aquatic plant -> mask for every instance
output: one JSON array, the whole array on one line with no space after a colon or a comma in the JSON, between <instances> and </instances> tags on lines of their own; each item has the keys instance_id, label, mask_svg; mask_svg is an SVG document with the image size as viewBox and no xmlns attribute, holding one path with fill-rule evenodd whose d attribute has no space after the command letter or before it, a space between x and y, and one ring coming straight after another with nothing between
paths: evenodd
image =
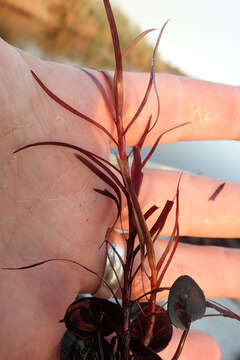
<instances>
[{"instance_id":1,"label":"aquatic plant","mask_svg":"<svg viewBox=\"0 0 240 360\"><path fill-rule=\"evenodd\" d=\"M111 199L116 207L116 218L106 231L104 242L107 249L111 246L110 237L117 224L121 224L123 205L123 198L127 205L128 213L128 232L122 231L122 235L126 243L126 258L122 258L115 248L112 248L121 263L123 270L123 282L118 278L122 302L118 300L114 292L104 278L84 265L70 259L46 259L33 264L12 268L5 266L4 270L26 270L54 261L63 261L75 264L93 273L99 280L104 282L112 294L113 302L96 296L78 299L70 304L60 322L64 322L68 330L78 338L83 340L86 346L91 348L97 358L122 360L133 359L162 359L158 353L168 346L172 336L173 326L182 329L183 333L178 346L172 360L179 358L192 322L205 316L206 308L213 308L221 316L240 320L239 316L214 301L206 299L203 291L189 275L180 276L170 287L163 287L162 282L177 249L179 238L179 185L181 181L181 173L174 198L167 200L155 223L149 228L147 221L158 209L156 205L152 205L147 211L143 212L138 199L144 174L143 169L148 162L162 138L166 133L188 124L182 123L166 131L158 136L154 144L146 156L142 156L141 151L147 137L159 120L160 110L160 101L155 80L155 65L158 47L166 22L160 32L154 50L147 88L140 104L128 125L124 127L123 118L124 91L123 84L123 58L151 29L141 33L123 53L121 49L114 17L109 0L103 0L111 32L115 58L115 69L114 74L104 71L99 71L102 77L102 82L88 70L82 69L99 90L110 112L116 132L116 137L97 121L69 105L52 92L32 70L32 75L41 88L50 98L68 111L95 126L107 136L115 146L117 150L115 154L116 165L91 151L73 144L56 141L49 141L37 142L22 146L15 153L37 146L49 146L69 148L73 151L81 166L85 166L106 184L106 188L98 188L93 190L100 195ZM148 100L150 91L154 91L157 103L157 113L149 115L143 132L139 139L129 153L126 147L126 135L136 121L143 110ZM155 254L154 245L164 226L175 203L175 221L171 235L165 249L159 259ZM143 284L143 296L133 299L132 294L132 288L133 282L138 273L148 278L150 291L145 291ZM158 292L167 292L167 306L157 304L157 296ZM213 202L223 188L222 184L210 198ZM133 263L140 254L140 265L134 270ZM105 340L109 335L113 335L111 340Z\"/></svg>"}]
</instances>

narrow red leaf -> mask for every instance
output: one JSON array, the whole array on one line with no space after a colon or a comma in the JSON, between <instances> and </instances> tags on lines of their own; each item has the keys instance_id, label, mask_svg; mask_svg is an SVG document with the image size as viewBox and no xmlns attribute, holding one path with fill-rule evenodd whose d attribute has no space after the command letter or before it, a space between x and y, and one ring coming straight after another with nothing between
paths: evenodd
<instances>
[{"instance_id":1,"label":"narrow red leaf","mask_svg":"<svg viewBox=\"0 0 240 360\"><path fill-rule=\"evenodd\" d=\"M114 292L104 278L104 277L101 276L96 272L83 265L76 261L71 259L59 258L52 258L50 259L44 260L30 265L18 267L1 267L0 269L3 270L23 270L33 268L44 264L50 262L57 261L66 262L78 265L79 266L89 272L93 274L102 281L103 281L110 291L116 302L116 303L120 305L118 300Z\"/></svg>"},{"instance_id":2,"label":"narrow red leaf","mask_svg":"<svg viewBox=\"0 0 240 360\"><path fill-rule=\"evenodd\" d=\"M176 194L176 203L175 222L174 227L169 241L166 248L163 253L157 265L157 271L159 272L164 261L172 246L172 244L173 248L165 265L158 279L158 287L160 287L161 283L170 264L177 248L179 241L179 189L180 183L182 176L182 172L179 177ZM173 243L174 239L175 235L176 236L174 246Z\"/></svg>"},{"instance_id":3,"label":"narrow red leaf","mask_svg":"<svg viewBox=\"0 0 240 360\"><path fill-rule=\"evenodd\" d=\"M151 206L144 214L144 217L146 221L157 209L160 209L155 205Z\"/></svg>"},{"instance_id":4,"label":"narrow red leaf","mask_svg":"<svg viewBox=\"0 0 240 360\"><path fill-rule=\"evenodd\" d=\"M186 122L184 123L183 123L179 125L173 127L167 130L160 135L155 142L148 154L145 158L143 162L142 163L142 167L146 166L145 165L148 161L154 152L161 139L165 134L174 130L181 127L186 125L190 123L191 122Z\"/></svg>"},{"instance_id":5,"label":"narrow red leaf","mask_svg":"<svg viewBox=\"0 0 240 360\"><path fill-rule=\"evenodd\" d=\"M146 30L139 34L132 42L124 51L122 54L122 57L125 57L137 44L137 43L149 33L158 29L149 29L147 30Z\"/></svg>"},{"instance_id":6,"label":"narrow red leaf","mask_svg":"<svg viewBox=\"0 0 240 360\"><path fill-rule=\"evenodd\" d=\"M113 200L115 203L117 207L117 213L116 218L112 226L111 227L111 232L115 226L121 214L121 205L116 197L110 192L106 189L102 190L100 189L94 188L94 191Z\"/></svg>"},{"instance_id":7,"label":"narrow red leaf","mask_svg":"<svg viewBox=\"0 0 240 360\"><path fill-rule=\"evenodd\" d=\"M102 130L116 145L118 144L117 142L108 130L107 130L101 125L96 121L85 115L72 107L65 102L56 95L49 89L47 87L38 77L31 69L31 72L33 76L41 87L47 94L50 97L56 102L63 107L72 113L78 116L94 125L98 128Z\"/></svg>"},{"instance_id":8,"label":"narrow red leaf","mask_svg":"<svg viewBox=\"0 0 240 360\"><path fill-rule=\"evenodd\" d=\"M117 119L118 121L121 117L122 113L123 101L123 79L122 62L122 58L118 33L115 21L109 0L103 0L109 24L112 37L113 44L115 57L115 64L116 62L114 77L114 87L115 101L116 107Z\"/></svg>"},{"instance_id":9,"label":"narrow red leaf","mask_svg":"<svg viewBox=\"0 0 240 360\"><path fill-rule=\"evenodd\" d=\"M171 236L171 238L169 241L169 249L172 244L171 245L170 241L173 242L175 235L176 237L173 247L172 251L167 261L167 262L164 267L158 280L158 285L159 287L161 283L163 278L164 277L167 270L171 262L177 248L179 241L179 227L178 223L177 223L175 228ZM162 264L161 258L159 262L157 265L157 269L159 272Z\"/></svg>"},{"instance_id":10,"label":"narrow red leaf","mask_svg":"<svg viewBox=\"0 0 240 360\"><path fill-rule=\"evenodd\" d=\"M43 142L38 142L26 145L14 151L14 153L16 153L28 148L37 146L46 145L60 146L70 148L74 150L76 150L82 153L88 157L105 170L111 177L123 192L124 193L127 198L128 196L127 191L116 175L106 166L101 162L105 162L108 166L113 168L113 169L119 173L120 173L119 169L116 167L111 163L105 159L91 152L77 146L70 144L62 142L52 141L45 141Z\"/></svg>"},{"instance_id":11,"label":"narrow red leaf","mask_svg":"<svg viewBox=\"0 0 240 360\"><path fill-rule=\"evenodd\" d=\"M113 95L114 93L114 84L112 74L105 70L100 70L100 72L102 75L108 88L110 96L112 97L112 101L115 105L115 99ZM115 111L115 108L114 109Z\"/></svg>"},{"instance_id":12,"label":"narrow red leaf","mask_svg":"<svg viewBox=\"0 0 240 360\"><path fill-rule=\"evenodd\" d=\"M216 316L221 316L231 318L240 321L240 316L229 309L225 306L217 302L210 299L208 300L206 300L206 305L208 308L212 308L220 313L218 314L213 314ZM211 316L209 315L204 315L207 316Z\"/></svg>"},{"instance_id":13,"label":"narrow red leaf","mask_svg":"<svg viewBox=\"0 0 240 360\"><path fill-rule=\"evenodd\" d=\"M133 160L131 168L131 177L133 188L137 196L139 195L139 193L143 178L143 174L141 168L141 156L138 147L133 146Z\"/></svg>"},{"instance_id":14,"label":"narrow red leaf","mask_svg":"<svg viewBox=\"0 0 240 360\"><path fill-rule=\"evenodd\" d=\"M124 135L126 135L126 134L129 129L133 124L136 120L142 111L148 99L150 92L150 91L152 87L152 82L153 80L151 76L150 77L147 88L142 101L139 106L135 114L131 120L126 127L124 131Z\"/></svg>"},{"instance_id":15,"label":"narrow red leaf","mask_svg":"<svg viewBox=\"0 0 240 360\"><path fill-rule=\"evenodd\" d=\"M129 209L132 209L132 213L135 223L137 230L139 241L140 242L141 256L144 257L144 250L146 245L149 263L152 270L155 266L155 256L150 233L146 224L144 216L142 213L140 205L138 201L137 196L135 192L132 188L132 184L131 180L121 159L117 158L119 165L124 181L124 183L129 194L130 201L129 204Z\"/></svg>"},{"instance_id":16,"label":"narrow red leaf","mask_svg":"<svg viewBox=\"0 0 240 360\"><path fill-rule=\"evenodd\" d=\"M208 200L210 201L214 201L219 194L223 189L226 184L225 182L221 184L216 188L216 189L212 195L210 196Z\"/></svg>"},{"instance_id":17,"label":"narrow red leaf","mask_svg":"<svg viewBox=\"0 0 240 360\"><path fill-rule=\"evenodd\" d=\"M150 230L151 237L152 235L153 237L155 233L158 232L158 234L160 233L164 226L166 222L168 216L172 208L174 203L173 201L167 200L162 211L161 212L158 218Z\"/></svg>"},{"instance_id":18,"label":"narrow red leaf","mask_svg":"<svg viewBox=\"0 0 240 360\"><path fill-rule=\"evenodd\" d=\"M156 294L161 292L164 291L169 291L170 289L170 287L162 287L160 288L151 290L145 293L137 298L133 300L132 301L133 305L136 302L138 302L146 296L151 294L154 293Z\"/></svg>"},{"instance_id":19,"label":"narrow red leaf","mask_svg":"<svg viewBox=\"0 0 240 360\"><path fill-rule=\"evenodd\" d=\"M157 101L157 112L155 120L152 126L149 131L151 131L154 127L158 121L160 113L160 100L156 83L155 75L156 69L156 63L157 53L160 41L164 30L169 21L170 20L167 20L162 27L156 42L154 49L152 62L151 75L155 92L156 97Z\"/></svg>"},{"instance_id":20,"label":"narrow red leaf","mask_svg":"<svg viewBox=\"0 0 240 360\"><path fill-rule=\"evenodd\" d=\"M116 184L111 178L104 173L91 162L86 158L78 154L74 154L80 161L94 173L102 180L112 188L115 192L117 196L120 208L121 209L122 204L121 193L118 186Z\"/></svg>"},{"instance_id":21,"label":"narrow red leaf","mask_svg":"<svg viewBox=\"0 0 240 360\"><path fill-rule=\"evenodd\" d=\"M147 123L144 131L140 138L135 146L138 147L139 150L141 150L149 130L152 116L151 114ZM130 157L133 153L133 147L130 152L128 154L128 160Z\"/></svg>"},{"instance_id":22,"label":"narrow red leaf","mask_svg":"<svg viewBox=\"0 0 240 360\"><path fill-rule=\"evenodd\" d=\"M146 220L159 208L155 205L151 206L145 213L144 216L145 220ZM133 255L132 256L134 261L135 256L136 256L140 249L140 246L138 245L133 252ZM138 271L139 270L141 265L140 264L136 271L137 273Z\"/></svg>"},{"instance_id":23,"label":"narrow red leaf","mask_svg":"<svg viewBox=\"0 0 240 360\"><path fill-rule=\"evenodd\" d=\"M146 138L147 137L151 122L152 116L153 115L150 115L147 123L143 133L136 145L141 151L143 145Z\"/></svg>"},{"instance_id":24,"label":"narrow red leaf","mask_svg":"<svg viewBox=\"0 0 240 360\"><path fill-rule=\"evenodd\" d=\"M107 108L111 118L115 121L115 110L113 106L113 102L110 99L109 94L107 94L105 89L101 83L97 78L96 76L95 76L89 71L87 69L81 68L82 71L85 72L94 83L98 89L101 94L105 104L106 108Z\"/></svg>"},{"instance_id":25,"label":"narrow red leaf","mask_svg":"<svg viewBox=\"0 0 240 360\"><path fill-rule=\"evenodd\" d=\"M155 240L157 236L158 236L162 229L166 221L167 217L171 210L174 203L173 201L168 200L165 204L165 205L158 218L155 223L150 230L150 233L152 237L156 232ZM145 220L147 220L158 208L158 207L154 205L144 214ZM137 254L140 250L140 246L138 245L134 250L133 255L133 259L135 258ZM139 265L134 274L131 281L132 281L136 274L140 269L141 265ZM154 239L153 242L155 241Z\"/></svg>"},{"instance_id":26,"label":"narrow red leaf","mask_svg":"<svg viewBox=\"0 0 240 360\"><path fill-rule=\"evenodd\" d=\"M132 125L136 120L142 111L144 107L147 102L150 92L152 88L152 85L154 85L155 92L157 100L157 113L156 118L153 125L149 131L153 128L158 120L160 112L160 101L156 84L155 79L155 72L156 62L157 52L160 40L164 29L168 22L167 20L163 26L158 37L154 50L153 54L152 63L149 81L143 99L138 108L135 114L132 119L127 126L124 131L124 136L126 133Z\"/></svg>"}]
</instances>

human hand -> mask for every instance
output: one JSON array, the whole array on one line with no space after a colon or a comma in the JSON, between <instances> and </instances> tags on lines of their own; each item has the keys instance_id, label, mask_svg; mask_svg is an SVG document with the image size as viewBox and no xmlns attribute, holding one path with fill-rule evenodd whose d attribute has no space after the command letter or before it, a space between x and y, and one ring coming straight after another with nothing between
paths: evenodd
<instances>
[{"instance_id":1,"label":"human hand","mask_svg":"<svg viewBox=\"0 0 240 360\"><path fill-rule=\"evenodd\" d=\"M42 61L10 46L2 41L0 45L0 91L1 111L0 132L1 136L0 167L0 182L1 266L20 266L51 258L66 258L73 259L99 273L103 273L105 250L99 247L104 239L105 231L115 216L115 209L111 200L94 193L93 189L107 186L77 161L70 150L54 147L35 148L13 155L14 150L29 143L48 140L69 142L108 158L111 144L108 138L93 126L63 109L43 92L30 73L31 68L47 86L66 102L101 123L113 134L114 128L104 103L94 84L83 72L76 68ZM63 325L58 323L78 292L91 293L96 289L99 279L73 264L51 262L28 271L1 271L1 359L59 359L60 340L65 330ZM157 79L161 103L161 114L159 122L149 136L147 145L153 143L157 136L165 130L186 121L191 121L189 125L169 133L162 140L166 142L185 140L216 139L238 139L239 89L231 87L167 75L158 75ZM180 230L182 235L210 237L237 237L239 227L239 184L227 183L221 194L212 202L208 202L209 197L219 185L219 181L186 174L182 178L180 189ZM181 244L162 285L170 285L179 276L186 273L194 278L205 292L206 297L224 296L229 297L239 297L238 277L239 269L239 251L226 249L206 247L202 248ZM145 175L140 199L145 210L153 203L162 208L166 200L174 197L179 173L148 170ZM220 352L214 340L204 334L193 332L189 337L180 359L220 359ZM148 79L148 75L127 73L125 79L125 104L124 111L126 125L134 113L144 93ZM139 137L150 112L154 114L156 103L153 93L147 105L135 124L129 131L127 138L129 146L133 145ZM164 235L171 233L175 215L171 215L164 229ZM137 280L134 287L134 298L143 291ZM160 255L164 242L159 240L155 251ZM169 358L170 347L162 353L163 358Z\"/></svg>"}]
</instances>

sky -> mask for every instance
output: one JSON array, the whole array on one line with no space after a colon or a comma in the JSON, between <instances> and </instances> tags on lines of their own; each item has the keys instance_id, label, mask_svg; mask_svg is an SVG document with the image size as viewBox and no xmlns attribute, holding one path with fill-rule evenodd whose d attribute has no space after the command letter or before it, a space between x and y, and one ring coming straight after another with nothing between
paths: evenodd
<instances>
[{"instance_id":1,"label":"sky","mask_svg":"<svg viewBox=\"0 0 240 360\"><path fill-rule=\"evenodd\" d=\"M232 85L240 86L240 0L194 0L112 0L111 3L118 6L131 20L134 24L139 25L140 29L144 30L155 27L160 29L167 19L171 19L166 28L160 43L160 53L163 59L178 67L188 75L205 80ZM240 182L240 168L238 160L240 153L240 142L232 141L202 141L200 142L187 142L163 145L154 155L153 160L162 164L178 168L198 174L236 182ZM148 35L149 40L154 43L156 36Z\"/></svg>"},{"instance_id":2,"label":"sky","mask_svg":"<svg viewBox=\"0 0 240 360\"><path fill-rule=\"evenodd\" d=\"M191 76L211 81L235 85L240 85L240 48L239 44L240 36L240 23L239 19L240 9L240 0L203 0L199 1L187 0L120 0L113 0L112 3L117 5L123 12L129 16L133 23L139 25L142 30L154 27L160 28L166 20L171 19L165 31L160 44L160 52L163 59L169 61ZM148 35L149 40L154 42L154 36Z\"/></svg>"}]
</instances>

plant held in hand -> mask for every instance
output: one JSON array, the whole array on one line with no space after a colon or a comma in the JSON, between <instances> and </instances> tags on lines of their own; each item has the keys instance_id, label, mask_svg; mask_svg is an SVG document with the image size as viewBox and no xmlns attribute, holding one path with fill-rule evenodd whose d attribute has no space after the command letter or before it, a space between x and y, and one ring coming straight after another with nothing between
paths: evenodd
<instances>
[{"instance_id":1,"label":"plant held in hand","mask_svg":"<svg viewBox=\"0 0 240 360\"><path fill-rule=\"evenodd\" d=\"M100 129L115 145L117 149L115 165L91 151L65 142L51 141L38 142L23 146L15 152L37 146L57 146L71 149L81 164L89 168L95 175L105 182L107 188L101 189L94 189L100 196L104 196L112 200L116 206L116 217L113 223L107 230L104 241L107 249L111 246L110 237L116 226L117 222L121 223L123 200L127 203L128 213L128 233L122 233L126 243L126 255L124 260L113 246L113 251L120 262L123 272L123 279L122 283L113 267L121 293L122 303L116 298L115 293L104 277L71 259L47 259L34 264L15 268L4 268L10 270L20 270L32 268L53 261L68 261L94 273L109 289L115 302L110 301L96 296L78 299L69 306L62 320L71 333L80 339L86 341L87 346L95 348L95 356L99 359L114 359L119 360L136 359L162 359L158 353L168 346L172 336L173 325L183 330L181 339L172 360L178 359L181 352L192 322L205 316L206 307L212 308L217 311L219 315L239 320L238 316L222 306L210 300L206 300L203 292L195 281L189 275L181 276L169 287L162 287L162 281L177 248L179 237L179 183L176 190L176 195L173 200L168 200L157 219L150 229L147 224L147 220L158 210L157 206L153 205L143 214L138 198L143 178L143 169L152 155L164 133L160 134L148 154L142 159L141 150L148 135L158 120L160 112L160 104L155 79L155 65L158 46L165 24L158 37L154 51L147 89L139 106L128 125L124 128L123 119L123 108L124 100L123 79L124 75L122 63L123 57L137 42L151 30L145 31L122 53L120 46L117 29L109 0L103 0L111 32L115 57L115 70L113 76L105 71L100 71L103 80L103 84L87 70L83 70L90 78L98 88L110 112L116 131L116 137L101 125L100 121L95 120L77 110L66 103L51 91L41 80L36 73L32 72L34 78L49 97L70 112ZM128 155L126 147L126 135L145 107L151 90L155 92L157 103L157 115L151 114L146 121L145 130ZM161 257L157 258L154 249L154 244L162 230L175 202L175 223L169 241ZM148 278L150 291L146 292L143 287L143 296L136 299L132 299L132 284L138 272L143 276ZM164 291L169 291L167 309L157 303L157 293ZM141 262L137 269L132 268L137 255L140 255ZM178 127L188 124L184 123L166 131L173 131ZM103 338L112 335L112 339L108 341ZM107 97L110 92L111 98Z\"/></svg>"}]
</instances>

